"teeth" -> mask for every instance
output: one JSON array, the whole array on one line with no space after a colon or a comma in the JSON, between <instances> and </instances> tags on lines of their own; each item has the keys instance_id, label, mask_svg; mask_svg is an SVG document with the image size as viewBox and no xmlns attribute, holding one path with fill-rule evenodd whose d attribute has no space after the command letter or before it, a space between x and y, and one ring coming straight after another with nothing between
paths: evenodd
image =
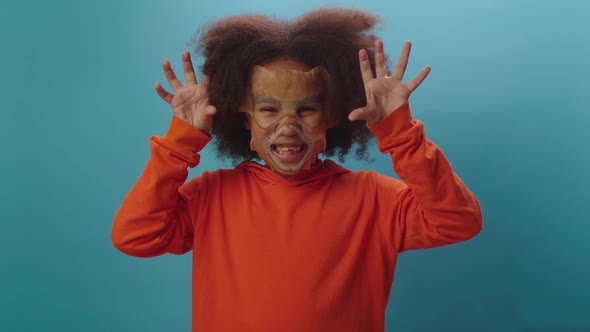
<instances>
[{"instance_id":1,"label":"teeth","mask_svg":"<svg viewBox=\"0 0 590 332\"><path fill-rule=\"evenodd\" d=\"M275 146L275 151L276 151L280 154L293 154L301 151L303 146L282 146L284 147Z\"/></svg>"}]
</instances>

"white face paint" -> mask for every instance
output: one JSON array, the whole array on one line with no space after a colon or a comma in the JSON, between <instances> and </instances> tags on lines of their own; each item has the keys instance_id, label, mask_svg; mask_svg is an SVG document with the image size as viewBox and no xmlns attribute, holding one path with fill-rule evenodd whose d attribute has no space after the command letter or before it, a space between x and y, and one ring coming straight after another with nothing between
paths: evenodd
<instances>
[{"instance_id":1,"label":"white face paint","mask_svg":"<svg viewBox=\"0 0 590 332\"><path fill-rule=\"evenodd\" d=\"M279 127L269 136L264 139L265 152L269 157L274 170L284 175L292 175L297 173L304 168L309 168L311 164L308 158L310 149L314 141L312 137L304 133L296 126L292 124L286 124ZM281 137L286 135L288 132L292 140L282 143L279 142Z\"/></svg>"},{"instance_id":2,"label":"white face paint","mask_svg":"<svg viewBox=\"0 0 590 332\"><path fill-rule=\"evenodd\" d=\"M252 92L247 104L241 111L248 113L248 126L251 131L251 149L257 152L260 158L274 171L285 177L289 177L309 168L316 161L317 157L326 147L326 131L329 127L326 118L324 104L328 90L329 74L324 68L318 67L312 69L298 62L291 60L277 60L264 67L260 66L255 66L252 77Z\"/></svg>"}]
</instances>

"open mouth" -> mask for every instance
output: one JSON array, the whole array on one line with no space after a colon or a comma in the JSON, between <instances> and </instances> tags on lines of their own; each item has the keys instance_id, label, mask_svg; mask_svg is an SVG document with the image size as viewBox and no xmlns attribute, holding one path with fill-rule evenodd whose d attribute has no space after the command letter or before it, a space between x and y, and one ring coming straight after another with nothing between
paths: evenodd
<instances>
[{"instance_id":1,"label":"open mouth","mask_svg":"<svg viewBox=\"0 0 590 332\"><path fill-rule=\"evenodd\" d=\"M307 144L296 145L292 144L281 144L279 145L275 144L271 144L271 149L276 153L281 155L285 155L296 154L301 152L305 150L307 146Z\"/></svg>"},{"instance_id":2,"label":"open mouth","mask_svg":"<svg viewBox=\"0 0 590 332\"><path fill-rule=\"evenodd\" d=\"M305 143L301 144L272 144L270 147L275 163L278 162L281 164L301 164L304 160L306 155L309 148L309 145ZM291 169L292 165L288 168Z\"/></svg>"},{"instance_id":3,"label":"open mouth","mask_svg":"<svg viewBox=\"0 0 590 332\"><path fill-rule=\"evenodd\" d=\"M293 174L297 173L306 167L306 163L310 153L313 141L311 137L302 132L299 127L291 124L286 124L278 128L269 136L265 138L265 149L270 161L274 166L276 170L283 174Z\"/></svg>"}]
</instances>

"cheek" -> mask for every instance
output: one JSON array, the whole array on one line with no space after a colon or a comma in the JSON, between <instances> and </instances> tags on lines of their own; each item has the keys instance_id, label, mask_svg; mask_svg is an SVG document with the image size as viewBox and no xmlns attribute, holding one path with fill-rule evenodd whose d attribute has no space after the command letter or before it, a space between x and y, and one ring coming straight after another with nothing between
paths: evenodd
<instances>
[{"instance_id":1,"label":"cheek","mask_svg":"<svg viewBox=\"0 0 590 332\"><path fill-rule=\"evenodd\" d=\"M251 126L250 132L251 134L251 138L254 139L259 140L263 140L267 135L267 133L256 126Z\"/></svg>"},{"instance_id":2,"label":"cheek","mask_svg":"<svg viewBox=\"0 0 590 332\"><path fill-rule=\"evenodd\" d=\"M256 151L259 155L265 151L264 142L266 137L268 136L267 133L256 126L251 126L250 133L251 133L250 148L252 151Z\"/></svg>"},{"instance_id":3,"label":"cheek","mask_svg":"<svg viewBox=\"0 0 590 332\"><path fill-rule=\"evenodd\" d=\"M310 158L315 159L319 154L324 152L327 145L326 138L326 128L318 128L307 133L312 139L311 149L312 149Z\"/></svg>"},{"instance_id":4,"label":"cheek","mask_svg":"<svg viewBox=\"0 0 590 332\"><path fill-rule=\"evenodd\" d=\"M312 136L313 141L324 140L326 139L327 129L326 127L321 127L309 131L305 134L308 134L311 138Z\"/></svg>"}]
</instances>

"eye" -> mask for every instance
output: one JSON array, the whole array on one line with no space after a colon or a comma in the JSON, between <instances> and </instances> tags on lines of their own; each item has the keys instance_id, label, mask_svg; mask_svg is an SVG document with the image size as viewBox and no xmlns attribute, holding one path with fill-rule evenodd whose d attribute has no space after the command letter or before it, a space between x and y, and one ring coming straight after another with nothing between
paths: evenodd
<instances>
[{"instance_id":1,"label":"eye","mask_svg":"<svg viewBox=\"0 0 590 332\"><path fill-rule=\"evenodd\" d=\"M303 115L309 115L313 114L319 110L315 107L311 106L302 106L297 110L298 114Z\"/></svg>"},{"instance_id":2,"label":"eye","mask_svg":"<svg viewBox=\"0 0 590 332\"><path fill-rule=\"evenodd\" d=\"M272 107L263 107L259 109L260 112L267 113L276 113L279 111L276 108Z\"/></svg>"}]
</instances>

